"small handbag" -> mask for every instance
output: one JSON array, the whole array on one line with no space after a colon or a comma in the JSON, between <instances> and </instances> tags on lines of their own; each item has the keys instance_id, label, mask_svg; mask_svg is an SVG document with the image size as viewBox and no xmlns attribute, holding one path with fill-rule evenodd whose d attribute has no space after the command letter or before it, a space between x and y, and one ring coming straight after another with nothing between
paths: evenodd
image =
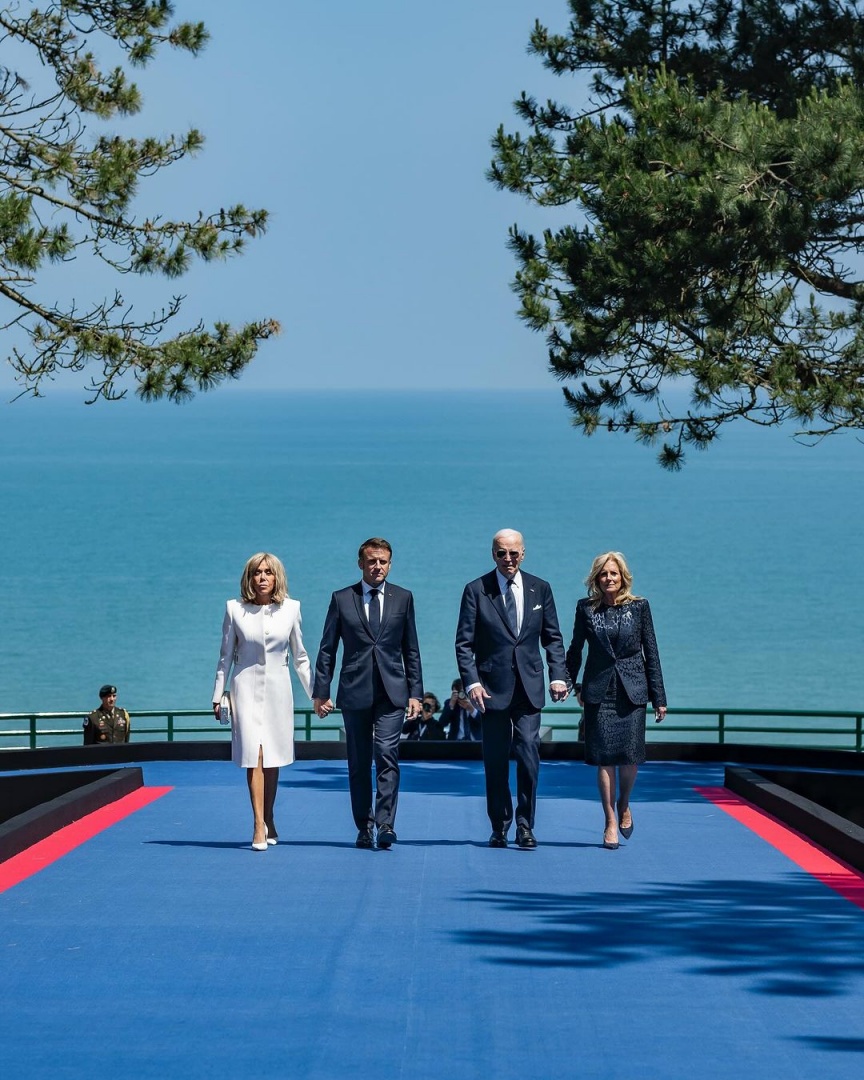
<instances>
[{"instance_id":1,"label":"small handbag","mask_svg":"<svg viewBox=\"0 0 864 1080\"><path fill-rule=\"evenodd\" d=\"M231 722L231 701L229 692L225 692L221 697L219 705L218 718L219 723L224 726L230 726Z\"/></svg>"}]
</instances>

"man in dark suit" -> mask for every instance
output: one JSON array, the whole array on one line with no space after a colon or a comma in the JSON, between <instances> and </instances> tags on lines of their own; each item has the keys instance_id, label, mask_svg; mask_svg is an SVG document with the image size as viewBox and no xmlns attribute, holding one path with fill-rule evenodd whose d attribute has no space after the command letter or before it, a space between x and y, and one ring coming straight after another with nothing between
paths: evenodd
<instances>
[{"instance_id":1,"label":"man in dark suit","mask_svg":"<svg viewBox=\"0 0 864 1080\"><path fill-rule=\"evenodd\" d=\"M387 849L397 840L394 827L399 785L399 742L405 715L411 720L421 712L422 674L412 594L407 590L385 582L391 566L392 548L386 540L377 537L366 540L357 553L363 580L332 594L315 668L313 701L318 717L326 716L337 706L342 712L346 734L350 792L353 816L358 830L356 846L368 849L374 846L373 824L377 826L378 848ZM330 695L340 640L344 652L335 707ZM376 776L376 796L373 816L371 769L374 757Z\"/></svg>"},{"instance_id":2,"label":"man in dark suit","mask_svg":"<svg viewBox=\"0 0 864 1080\"><path fill-rule=\"evenodd\" d=\"M551 588L547 582L519 570L526 550L521 534L509 529L498 532L491 543L495 570L471 582L464 588L456 637L456 660L468 697L482 715L482 737L488 814L492 825L491 847L506 847L508 831L513 819L513 804L509 781L509 761L511 742L517 765L516 843L524 849L537 847L533 832L539 764L540 711L545 701L541 646L546 653L552 700L561 701L567 697L567 676L563 643Z\"/></svg>"}]
</instances>

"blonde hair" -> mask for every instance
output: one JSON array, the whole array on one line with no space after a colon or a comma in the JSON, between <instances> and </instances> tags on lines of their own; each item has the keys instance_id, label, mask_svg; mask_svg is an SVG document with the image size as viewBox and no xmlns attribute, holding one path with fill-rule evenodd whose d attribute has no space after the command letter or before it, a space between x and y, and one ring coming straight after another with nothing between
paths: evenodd
<instances>
[{"instance_id":1,"label":"blonde hair","mask_svg":"<svg viewBox=\"0 0 864 1080\"><path fill-rule=\"evenodd\" d=\"M603 601L603 594L599 586L598 581L601 572L607 561L611 560L617 564L621 575L622 583L615 600L615 606L627 603L640 598L631 592L633 578L622 553L610 550L595 557L588 575L585 580L585 584L588 588L588 595L594 602L595 610Z\"/></svg>"},{"instance_id":2,"label":"blonde hair","mask_svg":"<svg viewBox=\"0 0 864 1080\"><path fill-rule=\"evenodd\" d=\"M273 554L266 552L258 552L249 558L244 568L240 581L240 592L242 600L249 602L255 602L255 592L252 579L262 562L267 562L269 569L273 572L275 581L272 602L281 603L288 595L288 586L286 573L282 562Z\"/></svg>"}]
</instances>

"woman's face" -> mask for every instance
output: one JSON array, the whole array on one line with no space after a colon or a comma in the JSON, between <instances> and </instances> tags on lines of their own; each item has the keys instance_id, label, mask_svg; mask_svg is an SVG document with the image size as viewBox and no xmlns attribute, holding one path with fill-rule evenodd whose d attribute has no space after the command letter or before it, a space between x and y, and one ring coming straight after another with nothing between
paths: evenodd
<instances>
[{"instance_id":1,"label":"woman's face","mask_svg":"<svg viewBox=\"0 0 864 1080\"><path fill-rule=\"evenodd\" d=\"M252 584L257 603L270 603L275 588L275 575L266 560L262 560L252 575Z\"/></svg>"},{"instance_id":2,"label":"woman's face","mask_svg":"<svg viewBox=\"0 0 864 1080\"><path fill-rule=\"evenodd\" d=\"M615 598L620 590L622 582L620 570L617 563L614 560L610 559L605 562L598 575L597 582L604 599L611 601Z\"/></svg>"}]
</instances>

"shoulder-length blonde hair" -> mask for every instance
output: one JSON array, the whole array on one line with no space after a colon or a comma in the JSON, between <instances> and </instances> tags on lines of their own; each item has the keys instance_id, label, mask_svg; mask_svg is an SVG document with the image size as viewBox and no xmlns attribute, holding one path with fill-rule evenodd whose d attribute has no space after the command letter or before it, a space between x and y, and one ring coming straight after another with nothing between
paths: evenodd
<instances>
[{"instance_id":1,"label":"shoulder-length blonde hair","mask_svg":"<svg viewBox=\"0 0 864 1080\"><path fill-rule=\"evenodd\" d=\"M603 602L603 594L598 583L599 576L606 562L612 559L617 565L621 575L621 585L615 599L615 606L627 603L640 598L631 592L633 578L623 554L619 552L611 551L599 554L594 560L585 582L588 589L588 595L594 602L595 610Z\"/></svg>"},{"instance_id":2,"label":"shoulder-length blonde hair","mask_svg":"<svg viewBox=\"0 0 864 1080\"><path fill-rule=\"evenodd\" d=\"M268 566L274 573L275 585L272 599L274 603L281 603L288 595L288 586L286 573L282 562L273 554L266 552L258 552L249 558L244 568L240 581L240 592L242 600L249 602L255 602L255 592L252 580L253 576L262 562L266 562Z\"/></svg>"}]
</instances>

